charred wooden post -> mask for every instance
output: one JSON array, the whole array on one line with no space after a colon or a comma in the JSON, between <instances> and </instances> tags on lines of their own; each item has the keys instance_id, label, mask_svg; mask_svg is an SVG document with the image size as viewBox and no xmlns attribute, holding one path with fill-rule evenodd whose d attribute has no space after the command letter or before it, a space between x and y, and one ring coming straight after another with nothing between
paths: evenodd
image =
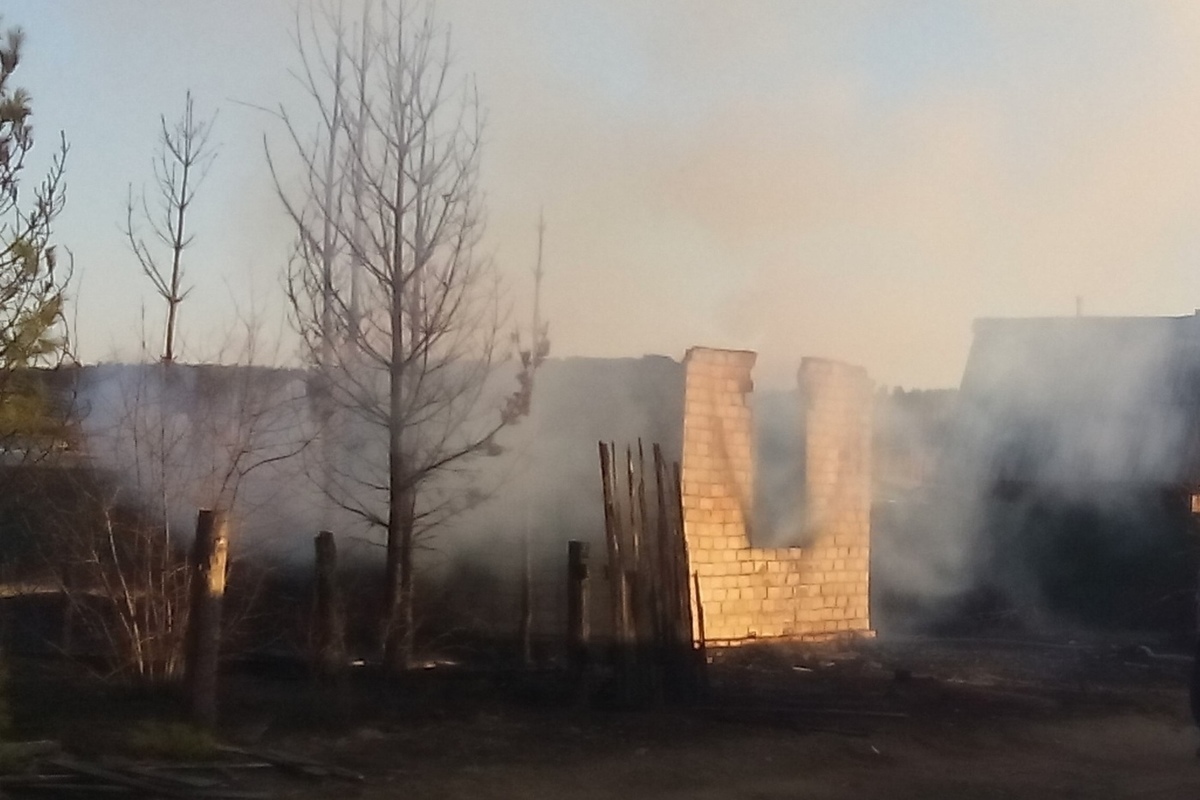
<instances>
[{"instance_id":1,"label":"charred wooden post","mask_svg":"<svg viewBox=\"0 0 1200 800\"><path fill-rule=\"evenodd\" d=\"M521 548L522 558L522 572L518 635L522 664L527 668L532 667L534 663L532 640L534 607L531 545L529 528L527 524L523 535Z\"/></svg>"},{"instance_id":2,"label":"charred wooden post","mask_svg":"<svg viewBox=\"0 0 1200 800\"><path fill-rule=\"evenodd\" d=\"M599 447L604 499L609 588L610 596L611 636L619 692L623 702L629 702L634 664L632 655L633 643L629 585L627 570L627 543L623 534L623 519L617 500L618 483L615 459L617 450L614 445L601 442Z\"/></svg>"},{"instance_id":3,"label":"charred wooden post","mask_svg":"<svg viewBox=\"0 0 1200 800\"><path fill-rule=\"evenodd\" d=\"M615 544L616 559L612 566L615 571L619 620L617 637L623 658L627 661L632 654L632 648L634 637L634 626L629 575L631 548L631 531L619 509L618 497L619 477L616 460L618 452L615 443L609 442L609 482L614 505L613 522L613 540ZM632 666L626 663L627 671Z\"/></svg>"},{"instance_id":4,"label":"charred wooden post","mask_svg":"<svg viewBox=\"0 0 1200 800\"><path fill-rule=\"evenodd\" d=\"M568 542L567 599L567 641L570 673L581 694L586 697L586 678L589 666L590 619L588 598L589 578L589 543L573 540Z\"/></svg>"},{"instance_id":5,"label":"charred wooden post","mask_svg":"<svg viewBox=\"0 0 1200 800\"><path fill-rule=\"evenodd\" d=\"M696 659L698 684L697 688L699 692L706 693L708 688L707 679L707 654L704 611L700 599L699 573L693 573L692 580L695 592L695 608L697 636L696 649Z\"/></svg>"},{"instance_id":6,"label":"charred wooden post","mask_svg":"<svg viewBox=\"0 0 1200 800\"><path fill-rule=\"evenodd\" d=\"M657 567L657 597L659 620L659 646L665 687L674 701L692 699L695 685L695 664L692 649L689 595L690 580L682 529L677 517L678 499L674 493L675 485L669 468L658 445L653 446L653 461L655 478Z\"/></svg>"},{"instance_id":7,"label":"charred wooden post","mask_svg":"<svg viewBox=\"0 0 1200 800\"><path fill-rule=\"evenodd\" d=\"M690 561L684 527L684 513L682 501L682 485L680 465L676 461L671 468L672 491L671 500L671 510L675 528L672 538L678 567L676 582L677 591L676 600L681 610L677 621L680 640L688 642L703 641L703 636L698 635L694 628L692 597L692 580L689 570ZM698 604L695 613L699 617ZM695 601L699 604L699 593Z\"/></svg>"},{"instance_id":8,"label":"charred wooden post","mask_svg":"<svg viewBox=\"0 0 1200 800\"><path fill-rule=\"evenodd\" d=\"M74 651L75 629L75 619L76 613L74 605L75 579L74 581L75 567L73 561L69 555L64 564L62 575L60 645L61 653L69 658Z\"/></svg>"},{"instance_id":9,"label":"charred wooden post","mask_svg":"<svg viewBox=\"0 0 1200 800\"><path fill-rule=\"evenodd\" d=\"M334 534L329 531L321 531L315 538L315 584L312 637L314 670L319 677L336 678L342 674L346 663L345 630L344 614L337 577L337 552Z\"/></svg>"},{"instance_id":10,"label":"charred wooden post","mask_svg":"<svg viewBox=\"0 0 1200 800\"><path fill-rule=\"evenodd\" d=\"M623 501L628 513L619 515L626 525L626 535L623 541L622 566L627 618L625 623L627 627L626 641L622 651L626 661L629 699L643 696L645 687L645 665L643 649L644 643L644 625L642 602L643 585L639 573L642 545L640 523L635 495L636 487L632 449L626 446L623 471L625 482Z\"/></svg>"},{"instance_id":11,"label":"charred wooden post","mask_svg":"<svg viewBox=\"0 0 1200 800\"><path fill-rule=\"evenodd\" d=\"M653 457L655 476L655 497L657 505L656 530L659 570L661 578L660 601L664 639L673 641L678 638L676 629L679 613L678 592L678 561L676 557L676 547L672 537L674 530L671 510L667 501L667 487L669 478L666 472L666 466L660 446L656 443L653 447Z\"/></svg>"},{"instance_id":12,"label":"charred wooden post","mask_svg":"<svg viewBox=\"0 0 1200 800\"><path fill-rule=\"evenodd\" d=\"M223 599L225 591L228 550L228 527L225 515L218 511L203 509L198 512L195 536L191 553L191 592L187 634L186 683L191 716L197 724L213 728L217 720L217 693Z\"/></svg>"},{"instance_id":13,"label":"charred wooden post","mask_svg":"<svg viewBox=\"0 0 1200 800\"><path fill-rule=\"evenodd\" d=\"M630 549L629 553L630 557L627 561L627 569L635 569L640 562L641 550L641 531L640 520L638 516L638 505L636 501L636 484L632 449L627 446L625 457L626 467L625 471L626 483L626 499L629 515L628 541Z\"/></svg>"},{"instance_id":14,"label":"charred wooden post","mask_svg":"<svg viewBox=\"0 0 1200 800\"><path fill-rule=\"evenodd\" d=\"M646 490L646 463L643 442L638 438L636 453L629 451L631 516L635 521L635 530L639 547L635 569L635 605L637 620L637 651L640 690L658 705L665 700L665 684L669 671L663 637L660 596L663 581L662 566L657 557L657 528L652 525Z\"/></svg>"},{"instance_id":15,"label":"charred wooden post","mask_svg":"<svg viewBox=\"0 0 1200 800\"><path fill-rule=\"evenodd\" d=\"M659 641L664 648L671 649L676 640L675 623L678 611L674 596L677 592L676 583L676 566L671 539L671 531L667 509L663 459L661 447L654 443L652 451L655 485L656 514L655 521L655 535L657 570L658 577L655 599Z\"/></svg>"},{"instance_id":16,"label":"charred wooden post","mask_svg":"<svg viewBox=\"0 0 1200 800\"><path fill-rule=\"evenodd\" d=\"M641 523L643 542L642 557L638 570L646 576L645 587L645 612L648 623L648 637L654 649L661 650L663 635L663 617L661 598L662 572L663 566L660 556L657 526L652 526L647 494L645 470L646 464L643 443L638 439L637 468L638 479L636 492L639 518Z\"/></svg>"},{"instance_id":17,"label":"charred wooden post","mask_svg":"<svg viewBox=\"0 0 1200 800\"><path fill-rule=\"evenodd\" d=\"M603 442L599 442L599 455L602 484L605 527L605 537L608 571L608 585L610 600L611 633L615 641L621 628L620 601L620 583L617 578L619 561L619 543L616 537L616 511L613 486L611 480L611 467L608 446Z\"/></svg>"},{"instance_id":18,"label":"charred wooden post","mask_svg":"<svg viewBox=\"0 0 1200 800\"><path fill-rule=\"evenodd\" d=\"M610 443L599 443L604 503L612 629L612 659L617 699L623 703L672 700L691 701L703 690L706 660L704 621L693 598L693 589L698 593L698 577L690 571L685 533L679 462L668 465L658 444L652 448L655 487L647 487L646 454L641 440L636 451L626 448L624 465L617 465L618 450ZM571 615L575 614L572 596L567 599Z\"/></svg>"}]
</instances>

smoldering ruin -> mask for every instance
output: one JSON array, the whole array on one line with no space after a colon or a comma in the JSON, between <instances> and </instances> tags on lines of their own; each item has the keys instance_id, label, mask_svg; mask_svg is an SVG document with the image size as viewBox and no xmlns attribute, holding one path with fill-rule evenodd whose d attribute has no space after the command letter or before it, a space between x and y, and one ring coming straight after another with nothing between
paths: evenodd
<instances>
[{"instance_id":1,"label":"smoldering ruin","mask_svg":"<svg viewBox=\"0 0 1200 800\"><path fill-rule=\"evenodd\" d=\"M965 630L1051 635L1145 632L1183 642L1195 623L1192 597L1196 562L1192 502L1200 476L1195 397L1200 359L1200 317L1149 319L1085 318L982 321L958 392L907 392L876 387L862 368L813 357L800 360L794 391L754 390L754 352L693 348L682 358L552 360L543 367L530 417L498 438L496 453L475 462L468 477L472 496L430 526L421 562L431 623L492 640L515 636L522 601L540 647L551 654L565 629L566 543L576 539L604 552L604 508L594 443L657 446L681 468L680 501L693 593L709 645ZM160 515L184 542L202 497L223 497L220 481L243 469L231 500L234 554L303 583L311 568L311 538L319 528L335 531L349 569L379 570L378 536L360 519L323 501L308 458L323 447L309 380L303 371L173 365L169 384L160 383L161 367L82 367L53 377L53 391L81 413L56 458L5 466L9 474L97 471L126 505ZM52 584L38 560L25 496L8 493L5 508L6 539L21 557L6 560L8 586ZM151 429L173 453L137 450ZM222 462L235 444L248 452L236 466ZM449 496L469 483L461 476L441 488ZM288 636L298 658L306 633ZM604 610L595 610L594 630L605 631ZM364 638L355 654L369 659L372 644Z\"/></svg>"},{"instance_id":2,"label":"smoldering ruin","mask_svg":"<svg viewBox=\"0 0 1200 800\"><path fill-rule=\"evenodd\" d=\"M459 704L497 695L565 707L684 708L706 720L878 737L882 720L932 719L966 706L989 718L1060 710L1065 684L1073 705L1106 704L1131 685L1180 685L1193 625L1197 549L1200 317L980 320L962 384L957 390L908 391L878 387L862 367L822 358L799 358L792 390L757 389L754 351L693 347L680 358L551 359L540 367L528 417L505 430L477 460L434 486L435 507L421 528L415 612L418 671L383 684L378 610L385 565L378 527L321 493L324 459L380 459L383 451L347 427L323 424L320 386L307 371L176 365L105 365L44 372L39 379L65 424L6 454L0 521L4 531L4 649L18 660L73 662L125 681L192 687L197 636L207 637L206 724L243 724L247 708L331 720L445 710L447 685ZM289 756L279 764L334 776L358 773ZM872 731L822 722L830 714L877 723ZM224 504L220 515L194 514L211 497ZM293 703L298 678L305 681L303 704Z\"/></svg>"},{"instance_id":3,"label":"smoldering ruin","mask_svg":"<svg viewBox=\"0 0 1200 800\"><path fill-rule=\"evenodd\" d=\"M1200 14L1180 3L1013 7L1009 4L480 2L457 0L291 0L259 3L22 4L0 30L0 797L386 798L457 797L1197 797L1200 791L1200 314L1166 318L1194 286Z\"/></svg>"}]
</instances>

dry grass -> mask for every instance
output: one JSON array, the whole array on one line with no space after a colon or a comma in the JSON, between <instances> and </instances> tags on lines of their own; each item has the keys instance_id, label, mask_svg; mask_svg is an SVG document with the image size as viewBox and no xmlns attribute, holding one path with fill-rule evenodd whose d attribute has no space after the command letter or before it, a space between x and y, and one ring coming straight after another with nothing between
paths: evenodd
<instances>
[{"instance_id":1,"label":"dry grass","mask_svg":"<svg viewBox=\"0 0 1200 800\"><path fill-rule=\"evenodd\" d=\"M184 722L172 721L146 720L135 724L129 729L124 738L124 750L129 757L170 761L204 761L214 759L218 754L218 742L210 732Z\"/></svg>"}]
</instances>

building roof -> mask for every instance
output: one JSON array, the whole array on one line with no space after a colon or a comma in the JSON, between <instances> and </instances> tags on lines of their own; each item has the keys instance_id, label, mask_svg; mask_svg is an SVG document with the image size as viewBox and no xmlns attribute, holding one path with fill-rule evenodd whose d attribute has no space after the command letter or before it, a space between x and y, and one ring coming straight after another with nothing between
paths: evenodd
<instances>
[{"instance_id":1,"label":"building roof","mask_svg":"<svg viewBox=\"0 0 1200 800\"><path fill-rule=\"evenodd\" d=\"M1200 474L1200 312L1186 317L1091 317L978 320L961 386L955 440L960 470L964 463L994 481L1047 484L1118 483L1172 484L1194 483Z\"/></svg>"}]
</instances>

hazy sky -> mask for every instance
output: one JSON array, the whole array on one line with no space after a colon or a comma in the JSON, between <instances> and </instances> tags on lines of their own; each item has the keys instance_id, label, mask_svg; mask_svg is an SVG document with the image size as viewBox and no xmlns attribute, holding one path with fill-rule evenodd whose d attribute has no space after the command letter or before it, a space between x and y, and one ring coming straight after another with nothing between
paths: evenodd
<instances>
[{"instance_id":1,"label":"hazy sky","mask_svg":"<svg viewBox=\"0 0 1200 800\"><path fill-rule=\"evenodd\" d=\"M924 387L958 384L975 317L1072 314L1079 294L1086 313L1184 315L1200 304L1200 4L1188 2L728 2L684 0L444 0L437 8L452 28L460 65L475 73L488 110L485 159L490 249L508 276L514 303L523 304L541 206L548 224L546 305L556 355L680 355L692 343L758 349L760 384L790 386L801 355L822 355L864 364L879 382ZM271 118L240 103L271 105L296 101L289 34L294 4L282 0L8 0L3 24L24 26L29 42L17 82L33 92L38 150L46 157L60 128L71 142L68 202L57 235L76 255L79 346L85 360L137 357L143 330L157 353L162 313L119 234L127 185L147 183L159 114L178 115L189 87L203 110L218 109L220 155L197 201L188 271L196 290L181 314L184 353L193 358L213 358L234 316L232 304L262 306L279 325L279 277L291 236L262 159L263 137L281 134Z\"/></svg>"}]
</instances>

